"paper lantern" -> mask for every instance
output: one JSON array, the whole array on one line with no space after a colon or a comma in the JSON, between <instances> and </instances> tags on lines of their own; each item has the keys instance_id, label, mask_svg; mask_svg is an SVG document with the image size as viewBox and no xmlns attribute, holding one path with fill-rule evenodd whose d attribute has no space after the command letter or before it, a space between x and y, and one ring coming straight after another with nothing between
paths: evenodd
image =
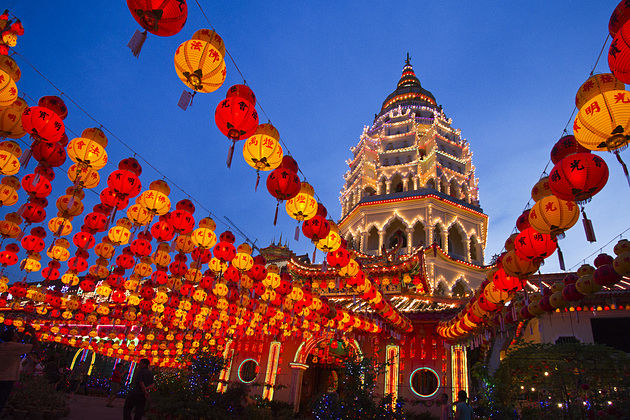
<instances>
[{"instance_id":1,"label":"paper lantern","mask_svg":"<svg viewBox=\"0 0 630 420\"><path fill-rule=\"evenodd\" d=\"M27 108L23 111L21 119L24 130L37 140L50 143L54 143L60 141L65 132L65 127L61 117L51 110L45 107L39 106Z\"/></svg>"},{"instance_id":2,"label":"paper lantern","mask_svg":"<svg viewBox=\"0 0 630 420\"><path fill-rule=\"evenodd\" d=\"M530 211L528 219L531 226L536 230L541 233L557 235L572 227L576 223L579 218L579 209L576 203L572 201L561 200L553 194L543 198L534 205Z\"/></svg>"},{"instance_id":3,"label":"paper lantern","mask_svg":"<svg viewBox=\"0 0 630 420\"><path fill-rule=\"evenodd\" d=\"M223 42L219 36L214 31L204 30L210 32L203 32L197 31L191 40L186 41L177 48L174 58L174 63L176 72L181 81L187 86L197 92L207 93L215 91L224 83L226 76L226 68L224 60L224 49Z\"/></svg>"},{"instance_id":4,"label":"paper lantern","mask_svg":"<svg viewBox=\"0 0 630 420\"><path fill-rule=\"evenodd\" d=\"M165 215L170 209L171 204L168 196L170 193L170 188L166 182L161 180L155 180L149 186L149 190L145 191L136 199L136 203L140 205L153 215Z\"/></svg>"},{"instance_id":5,"label":"paper lantern","mask_svg":"<svg viewBox=\"0 0 630 420\"><path fill-rule=\"evenodd\" d=\"M630 124L630 92L624 90L623 83L619 81L611 74L599 74L591 77L582 85L576 96L576 101L579 111L574 121L573 130L576 140L583 146L590 150L601 151L612 151L627 147L628 139L627 129Z\"/></svg>"},{"instance_id":6,"label":"paper lantern","mask_svg":"<svg viewBox=\"0 0 630 420\"><path fill-rule=\"evenodd\" d=\"M623 0L618 3L618 4L611 15L608 27L610 36L615 37L617 33L620 29L630 18L630 6L627 1Z\"/></svg>"},{"instance_id":7,"label":"paper lantern","mask_svg":"<svg viewBox=\"0 0 630 420\"><path fill-rule=\"evenodd\" d=\"M540 233L531 227L520 232L515 240L515 251L518 256L526 260L535 262L539 262L553 254L557 248L557 242L548 234Z\"/></svg>"},{"instance_id":8,"label":"paper lantern","mask_svg":"<svg viewBox=\"0 0 630 420\"><path fill-rule=\"evenodd\" d=\"M554 166L549 176L549 185L554 195L563 200L572 201L583 203L588 201L606 185L609 173L608 168L604 160L599 156L589 153L575 153L564 158Z\"/></svg>"},{"instance_id":9,"label":"paper lantern","mask_svg":"<svg viewBox=\"0 0 630 420\"><path fill-rule=\"evenodd\" d=\"M7 176L2 178L0 182L0 206L9 206L13 205L17 202L19 197L17 191L20 187L20 181L16 177L12 176Z\"/></svg>"},{"instance_id":10,"label":"paper lantern","mask_svg":"<svg viewBox=\"0 0 630 420\"><path fill-rule=\"evenodd\" d=\"M283 151L279 141L280 135L273 125L266 123L258 126L254 134L245 141L243 148L243 154L245 159L248 164L258 171L262 170L267 171L275 169L281 164L283 156Z\"/></svg>"},{"instance_id":11,"label":"paper lantern","mask_svg":"<svg viewBox=\"0 0 630 420\"><path fill-rule=\"evenodd\" d=\"M299 221L307 220L315 216L317 209L317 201L314 197L314 190L312 186L306 182L302 182L299 193L294 197L288 200L285 205L287 213L293 218Z\"/></svg>"},{"instance_id":12,"label":"paper lantern","mask_svg":"<svg viewBox=\"0 0 630 420\"><path fill-rule=\"evenodd\" d=\"M0 142L0 174L6 176L10 175L14 175L18 173L20 169L20 165L19 158L22 153L21 149L18 144L9 140Z\"/></svg>"},{"instance_id":13,"label":"paper lantern","mask_svg":"<svg viewBox=\"0 0 630 420\"><path fill-rule=\"evenodd\" d=\"M10 105L17 99L18 95L18 90L15 82L8 73L0 69L0 106L5 107Z\"/></svg>"},{"instance_id":14,"label":"paper lantern","mask_svg":"<svg viewBox=\"0 0 630 420\"><path fill-rule=\"evenodd\" d=\"M339 234L337 225L333 222L329 221L330 226L330 230L328 234L325 238L321 239L316 243L316 247L321 250L325 252L333 252L337 250L341 245L341 238Z\"/></svg>"},{"instance_id":15,"label":"paper lantern","mask_svg":"<svg viewBox=\"0 0 630 420\"><path fill-rule=\"evenodd\" d=\"M155 35L166 37L174 35L180 32L187 20L187 5L185 0L127 0L127 5L132 15L141 27L147 31Z\"/></svg>"},{"instance_id":16,"label":"paper lantern","mask_svg":"<svg viewBox=\"0 0 630 420\"><path fill-rule=\"evenodd\" d=\"M554 145L550 154L551 159L554 165L567 156L572 154L579 153L590 153L590 151L584 147L579 143L577 141L573 135L567 135L559 139Z\"/></svg>"},{"instance_id":17,"label":"paper lantern","mask_svg":"<svg viewBox=\"0 0 630 420\"><path fill-rule=\"evenodd\" d=\"M97 142L97 141L82 137L74 138L68 145L67 150L68 157L80 167L85 167L96 170L103 168L107 163L107 154L103 146Z\"/></svg>"},{"instance_id":18,"label":"paper lantern","mask_svg":"<svg viewBox=\"0 0 630 420\"><path fill-rule=\"evenodd\" d=\"M0 108L0 134L1 136L15 139L20 138L27 134L22 125L22 114L27 107L27 104L25 100L21 98L17 98L15 101L7 106Z\"/></svg>"},{"instance_id":19,"label":"paper lantern","mask_svg":"<svg viewBox=\"0 0 630 420\"><path fill-rule=\"evenodd\" d=\"M534 186L532 189L531 196L535 202L539 200L544 197L553 194L549 186L549 177L545 176L540 179Z\"/></svg>"},{"instance_id":20,"label":"paper lantern","mask_svg":"<svg viewBox=\"0 0 630 420\"><path fill-rule=\"evenodd\" d=\"M608 55L608 64L611 71L617 79L626 84L630 82L630 26L627 21L617 33L610 45Z\"/></svg>"},{"instance_id":21,"label":"paper lantern","mask_svg":"<svg viewBox=\"0 0 630 420\"><path fill-rule=\"evenodd\" d=\"M77 187L81 188L90 189L96 187L100 182L100 177L97 170L90 168L81 166L77 164L72 164L67 172L68 177L73 184Z\"/></svg>"},{"instance_id":22,"label":"paper lantern","mask_svg":"<svg viewBox=\"0 0 630 420\"><path fill-rule=\"evenodd\" d=\"M539 268L540 263L539 263L522 258L514 251L508 251L502 259L502 265L503 269L507 275L520 278L525 279Z\"/></svg>"}]
</instances>

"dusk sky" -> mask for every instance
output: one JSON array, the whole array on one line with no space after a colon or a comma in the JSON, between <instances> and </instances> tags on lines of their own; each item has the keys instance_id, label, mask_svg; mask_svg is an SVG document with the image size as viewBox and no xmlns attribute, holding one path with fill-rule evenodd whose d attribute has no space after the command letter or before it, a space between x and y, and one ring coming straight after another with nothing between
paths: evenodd
<instances>
[{"instance_id":1,"label":"dusk sky","mask_svg":"<svg viewBox=\"0 0 630 420\"><path fill-rule=\"evenodd\" d=\"M608 33L608 19L618 1L585 1L477 2L359 1L336 2L234 1L212 2L199 0L203 8L300 167L335 220L340 217L339 193L350 154L364 127L370 124L386 96L396 88L407 51L422 86L430 91L470 144L480 184L480 204L490 219L485 261L500 251L531 196L530 192L547 164L552 146L560 138L573 110L576 90L588 77ZM184 86L174 71L173 58L177 46L191 37L196 30L209 27L195 1L188 1L188 22L179 34L164 39L150 34L138 59L125 46L138 26L124 2L24 1L3 2L23 23L26 33L18 39L16 60L23 72L18 88L31 102L41 96L60 94L25 62L25 58L67 95L189 194L217 215L217 234L227 229L221 217L227 216L262 248L281 236L296 253L313 252L309 239L292 240L296 224L280 207L278 226L273 226L275 199L266 191L264 174L259 189L254 193L255 172L242 158L242 142L237 145L231 170L224 165L229 144L214 124L214 110L231 85L243 82L231 61L227 59L227 80L217 92L195 95L193 106L184 112L176 106ZM613 154L602 154L611 172L608 184L586 207L599 242L588 244L580 220L560 243L569 269L629 227L630 189ZM111 161L101 172L100 193L119 160L134 155L110 135L107 150ZM71 139L88 127L98 126L64 96L70 115L65 121ZM54 182L58 193L71 184L64 172L72 162L68 159ZM86 211L73 222L75 231L80 228L84 216L99 199L95 194L86 194ZM143 189L162 176L143 163ZM559 270L555 254L541 269L542 273ZM596 70L607 73L607 46ZM187 196L172 185L172 203ZM36 164L32 161L19 175L30 173ZM49 215L54 213L55 193L50 198ZM630 152L624 151L621 156L630 164ZM208 216L198 207L195 218ZM1 208L1 216L18 208Z\"/></svg>"}]
</instances>

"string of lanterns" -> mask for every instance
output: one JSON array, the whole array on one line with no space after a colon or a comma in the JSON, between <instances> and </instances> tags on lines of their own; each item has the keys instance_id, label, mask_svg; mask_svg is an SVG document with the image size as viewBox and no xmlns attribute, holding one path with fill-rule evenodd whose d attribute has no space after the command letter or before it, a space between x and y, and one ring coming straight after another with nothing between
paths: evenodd
<instances>
[{"instance_id":1,"label":"string of lanterns","mask_svg":"<svg viewBox=\"0 0 630 420\"><path fill-rule=\"evenodd\" d=\"M628 76L630 46L625 41L630 29L630 6L623 0L614 11L609 23L609 30L613 40L609 49L608 63L612 73L591 75L577 90L575 102L578 111L573 123L573 134L562 137L552 148L551 157L554 166L549 175L541 178L533 187L531 196L535 204L515 221L518 232L510 236L505 243L505 252L498 257L496 267L488 271L487 277L467 305L453 318L439 323L438 332L441 336L453 339L463 337L482 329L490 323L523 320L567 306L568 302L580 300L584 296L598 291L604 286L611 287L630 273L627 261L630 256L627 252L628 241L620 241L615 248L616 260L604 254L596 257L595 268L584 264L578 271L577 276L569 275L550 289L543 289L530 300L527 295L515 303L516 293L522 289L529 276L536 272L543 260L558 250L560 265L564 270L564 262L557 239L578 222L581 212L587 240L591 242L596 241L591 221L586 217L585 206L608 182L609 171L604 159L590 152L608 151L615 154L629 183L628 170L619 153L628 146L630 122L630 92L625 90L624 82L630 80Z\"/></svg>"}]
</instances>

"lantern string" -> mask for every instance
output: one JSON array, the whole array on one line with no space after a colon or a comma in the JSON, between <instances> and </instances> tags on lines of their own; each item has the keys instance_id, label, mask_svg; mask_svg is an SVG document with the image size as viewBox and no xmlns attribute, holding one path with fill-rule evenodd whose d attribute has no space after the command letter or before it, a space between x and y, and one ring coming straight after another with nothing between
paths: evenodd
<instances>
[{"instance_id":1,"label":"lantern string","mask_svg":"<svg viewBox=\"0 0 630 420\"><path fill-rule=\"evenodd\" d=\"M607 34L603 44L592 68L589 74L589 77L593 75L597 67L608 42L611 34ZM574 119L575 114L577 110L577 106L574 105L573 109L564 127L560 137L562 137L568 133L567 129L571 123ZM546 174L549 167L552 162L550 158L546 164L539 178L540 179ZM530 197L526 203L521 213L521 214L531 207L532 198ZM518 232L518 231L515 225L511 233L512 234ZM501 250L497 255L499 255L506 250L504 246Z\"/></svg>"},{"instance_id":2,"label":"lantern string","mask_svg":"<svg viewBox=\"0 0 630 420\"><path fill-rule=\"evenodd\" d=\"M630 226L623 231L614 235L607 243L603 245L594 252L587 256L578 260L579 262L570 267L568 271L572 271L572 270L583 262L590 259L592 257L597 254L601 253L603 249L612 243L618 238L622 238L623 234L624 234L629 231L630 231Z\"/></svg>"},{"instance_id":3,"label":"lantern string","mask_svg":"<svg viewBox=\"0 0 630 420\"><path fill-rule=\"evenodd\" d=\"M231 55L226 47L225 51L227 55L242 79L244 84L247 84L245 77L243 73L238 66L233 56ZM216 32L216 31L198 0L194 0L200 10L206 21L212 30ZM271 124L271 119L260 102L258 95L256 101L256 105ZM284 151L286 151L289 156L293 155L285 142L280 135L279 140L282 146ZM298 164L298 172L302 175L302 179L306 182L308 182L308 179ZM314 191L314 196L318 201L324 203L318 195L316 191Z\"/></svg>"},{"instance_id":4,"label":"lantern string","mask_svg":"<svg viewBox=\"0 0 630 420\"><path fill-rule=\"evenodd\" d=\"M91 114L73 98L64 92L32 63L21 54L14 49L12 54L17 56L37 73L41 77L47 82L62 96L66 98L80 110L84 114L95 123L99 125L102 130L106 132L129 151L135 157L140 160L158 174L171 185L180 191L183 195L188 197L200 208L211 215L214 219L222 224L229 229L233 227L236 228L233 222L229 225L220 217L206 206L187 192L177 183L140 154L127 143ZM253 243L249 237L243 234L241 229L237 229L244 237L246 241L252 242L252 247L257 250L260 251ZM22 91L25 97L27 97L34 103L38 103L34 99ZM79 137L79 135L68 128L69 132L75 136ZM98 195L97 191L91 191Z\"/></svg>"}]
</instances>

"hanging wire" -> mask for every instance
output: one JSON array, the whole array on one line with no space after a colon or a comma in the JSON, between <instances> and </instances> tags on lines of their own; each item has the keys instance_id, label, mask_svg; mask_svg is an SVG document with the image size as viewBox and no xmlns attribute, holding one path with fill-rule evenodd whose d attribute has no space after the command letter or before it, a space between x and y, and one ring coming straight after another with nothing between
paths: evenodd
<instances>
[{"instance_id":1,"label":"hanging wire","mask_svg":"<svg viewBox=\"0 0 630 420\"><path fill-rule=\"evenodd\" d=\"M622 237L626 232L630 231L630 227L628 227L628 228L612 237L607 243L603 245L594 252L587 256L578 260L579 262L575 264L568 269L568 271L572 271L574 268L590 259L593 256L602 252L605 247L606 247L612 243L619 238L620 240Z\"/></svg>"},{"instance_id":2,"label":"hanging wire","mask_svg":"<svg viewBox=\"0 0 630 420\"><path fill-rule=\"evenodd\" d=\"M247 84L245 77L243 73L238 66L235 60L226 47L226 55L227 55L242 79L244 84ZM200 10L206 21L212 30L216 32L215 28L210 21L199 1L195 0L195 2ZM260 111L271 124L271 119L260 102L259 98L257 96L256 100L256 104ZM279 140L284 149L289 156L293 156L285 141L280 136ZM308 182L308 179L298 164L298 172L302 175L302 179L306 182ZM323 202L315 190L314 195L318 201L323 203Z\"/></svg>"},{"instance_id":3,"label":"hanging wire","mask_svg":"<svg viewBox=\"0 0 630 420\"><path fill-rule=\"evenodd\" d=\"M67 99L79 109L84 114L119 143L131 152L134 156L152 169L171 185L173 186L211 216L216 221L229 228L237 226L233 223L227 224L224 220L202 203L187 192L177 183L140 154L127 143L108 128L82 106L47 77L32 63L21 54L13 49L13 55L17 56L37 73L41 77L47 82L63 97ZM249 237L241 232L243 231L237 228L240 233L244 236L246 240L253 243ZM34 99L26 95L32 102L37 103ZM69 130L74 135L78 137L77 134Z\"/></svg>"},{"instance_id":4,"label":"hanging wire","mask_svg":"<svg viewBox=\"0 0 630 420\"><path fill-rule=\"evenodd\" d=\"M589 78L593 75L601 58L610 37L608 33L593 66L589 74ZM560 136L562 137L568 134L567 130L574 118L577 108L578 107L574 106L569 118L566 123ZM550 158L546 164L539 178L540 179L546 174L549 167L552 162ZM526 203L521 213L521 214L531 207L532 198L530 197ZM515 226L510 234L516 233L517 229ZM506 250L504 246L498 254L500 254Z\"/></svg>"}]
</instances>

